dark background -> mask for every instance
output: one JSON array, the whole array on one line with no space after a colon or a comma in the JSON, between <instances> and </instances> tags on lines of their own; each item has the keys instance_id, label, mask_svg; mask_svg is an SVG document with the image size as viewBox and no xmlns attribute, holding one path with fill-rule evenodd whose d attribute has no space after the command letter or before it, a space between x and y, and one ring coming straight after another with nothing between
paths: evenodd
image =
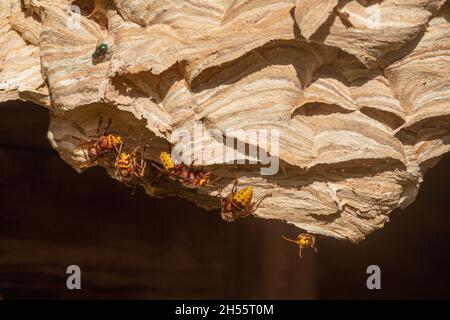
<instances>
[{"instance_id":1,"label":"dark background","mask_svg":"<svg viewBox=\"0 0 450 320\"><path fill-rule=\"evenodd\" d=\"M249 218L229 224L222 221L218 211L205 211L189 201L173 198L160 199L150 198L139 189L133 197L131 190L109 178L102 168L93 168L80 175L58 157L47 141L48 111L31 103L9 102L0 104L0 294L4 299L25 298L177 298L308 299L406 299L450 298L450 232L448 179L450 159L449 154L427 174L416 201L405 210L397 210L391 214L391 222L358 245L321 237L317 238L318 254L308 251L299 260L296 247L280 238L281 233L294 238L298 232L296 228L281 222ZM80 265L82 272L82 290L66 290L66 267L72 264ZM381 290L367 290L366 285L366 268L373 263L381 267Z\"/></svg>"}]
</instances>

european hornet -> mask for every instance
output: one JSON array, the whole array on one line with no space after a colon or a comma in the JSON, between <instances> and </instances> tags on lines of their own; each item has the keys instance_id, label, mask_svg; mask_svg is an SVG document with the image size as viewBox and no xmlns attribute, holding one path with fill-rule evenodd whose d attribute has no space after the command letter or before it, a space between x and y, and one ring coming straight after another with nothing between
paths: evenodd
<instances>
[{"instance_id":1,"label":"european hornet","mask_svg":"<svg viewBox=\"0 0 450 320\"><path fill-rule=\"evenodd\" d=\"M299 247L299 257L302 258L302 251L304 248L311 247L316 252L317 252L317 248L315 246L315 236L311 234L307 233L300 233L295 241L286 237L282 235L282 238L288 241L295 243L300 246Z\"/></svg>"},{"instance_id":2,"label":"european hornet","mask_svg":"<svg viewBox=\"0 0 450 320\"><path fill-rule=\"evenodd\" d=\"M96 139L92 139L86 142L79 144L75 147L75 150L81 149L85 155L88 160L79 166L82 167L86 167L92 164L105 154L109 152L114 150L118 152L118 148L122 147L122 140L121 136L107 133L111 124L111 118L109 121L107 126L104 130L103 135L100 135L99 133L102 123L102 118L100 118L97 130L97 135ZM74 137L78 140L80 138Z\"/></svg>"},{"instance_id":3,"label":"european hornet","mask_svg":"<svg viewBox=\"0 0 450 320\"><path fill-rule=\"evenodd\" d=\"M201 168L202 169L194 170L193 168L194 160L190 165L182 164L175 164L173 160L168 152L162 152L160 155L160 160L162 164L156 164L152 162L152 165L157 169L163 173L168 175L174 179L186 185L190 185L198 187L203 187L208 185L210 181L211 172L207 172Z\"/></svg>"},{"instance_id":4,"label":"european hornet","mask_svg":"<svg viewBox=\"0 0 450 320\"><path fill-rule=\"evenodd\" d=\"M234 183L231 191L229 195L225 198L222 197L221 190L220 193L221 206L222 208L221 215L224 220L231 222L237 219L245 217L253 214L257 209L265 198L273 196L269 193L264 195L257 200L252 202L253 192L253 187L248 186L238 191L237 188L237 178Z\"/></svg>"},{"instance_id":5,"label":"european hornet","mask_svg":"<svg viewBox=\"0 0 450 320\"><path fill-rule=\"evenodd\" d=\"M140 147L138 146L131 153L121 152L121 147L116 158L115 165L116 170L115 175L117 177L123 182L128 186L132 180L136 179L144 183L145 183L142 179L145 173L146 163L144 157L145 147L143 151L139 151ZM141 159L137 160L137 156L138 152L140 154L140 158Z\"/></svg>"}]
</instances>

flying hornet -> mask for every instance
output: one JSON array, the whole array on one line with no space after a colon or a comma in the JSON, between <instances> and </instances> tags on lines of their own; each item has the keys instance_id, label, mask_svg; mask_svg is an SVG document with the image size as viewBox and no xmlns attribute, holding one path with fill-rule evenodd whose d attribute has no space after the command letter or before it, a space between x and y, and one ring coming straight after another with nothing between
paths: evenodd
<instances>
[{"instance_id":1,"label":"flying hornet","mask_svg":"<svg viewBox=\"0 0 450 320\"><path fill-rule=\"evenodd\" d=\"M221 211L221 215L224 220L231 222L237 219L241 218L246 217L253 214L258 208L263 200L268 197L273 195L269 193L264 195L257 200L252 202L253 194L253 186L248 186L240 190L237 189L237 184L238 182L236 178L231 191L227 197L225 198L222 197L221 191L219 192L220 196L222 210Z\"/></svg>"},{"instance_id":2,"label":"flying hornet","mask_svg":"<svg viewBox=\"0 0 450 320\"><path fill-rule=\"evenodd\" d=\"M300 246L299 247L299 257L302 258L302 250L308 247L310 247L316 252L317 252L317 248L315 246L315 236L311 234L307 233L300 233L297 238L296 240L290 239L282 235L282 238L288 241L295 243Z\"/></svg>"}]
</instances>

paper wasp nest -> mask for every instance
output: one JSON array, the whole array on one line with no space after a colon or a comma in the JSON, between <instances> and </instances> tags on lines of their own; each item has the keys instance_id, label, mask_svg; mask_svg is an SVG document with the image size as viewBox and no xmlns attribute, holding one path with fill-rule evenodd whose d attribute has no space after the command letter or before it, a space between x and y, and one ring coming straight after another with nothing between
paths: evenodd
<instances>
[{"instance_id":1,"label":"paper wasp nest","mask_svg":"<svg viewBox=\"0 0 450 320\"><path fill-rule=\"evenodd\" d=\"M174 143L172 134L182 128L192 133L196 125L219 132L226 138L238 130L279 130L278 150L279 170L275 175L260 175L261 164L232 164L221 158L209 156L205 149L221 142L210 136L193 145L192 152L203 154L202 164L222 177L216 184L227 193L238 173L240 185L253 185L256 197L271 191L272 195L254 214L261 218L284 220L310 232L357 242L385 224L394 208L408 206L415 198L425 173L450 149L450 1L430 0L339 1L335 0L116 0L112 1L18 0L0 0L0 102L15 99L32 101L48 108L52 117L48 137L63 159L79 170L83 155L73 153L78 138L85 139L95 137L99 118L112 119L111 130L123 137L127 150L139 145L148 145L145 158L158 161L158 154ZM173 194L190 199L207 208L217 208L220 204L216 190L186 188L179 184L168 181L157 184L150 166L143 186L149 194L161 196ZM93 63L92 55L100 42L108 45L108 55L98 63ZM113 176L114 170L111 158L98 162ZM258 146L259 140L245 138L247 148ZM237 154L236 158L248 158L247 154Z\"/></svg>"}]
</instances>

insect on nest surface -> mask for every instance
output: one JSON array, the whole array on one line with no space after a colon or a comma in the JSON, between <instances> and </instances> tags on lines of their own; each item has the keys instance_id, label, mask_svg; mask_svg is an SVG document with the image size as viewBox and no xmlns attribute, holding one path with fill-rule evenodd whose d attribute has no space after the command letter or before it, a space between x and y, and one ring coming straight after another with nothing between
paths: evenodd
<instances>
[{"instance_id":1,"label":"insect on nest surface","mask_svg":"<svg viewBox=\"0 0 450 320\"><path fill-rule=\"evenodd\" d=\"M81 150L85 154L86 161L80 165L81 168L90 166L96 163L96 161L103 157L112 151L118 151L118 148L121 148L122 144L122 137L119 135L107 133L111 125L112 121L113 120L109 119L108 123L104 130L102 135L100 135L100 129L102 125L102 118L100 117L96 133L96 138L81 142L81 143L76 146L74 151ZM75 139L82 140L78 137L74 136Z\"/></svg>"},{"instance_id":2,"label":"insect on nest surface","mask_svg":"<svg viewBox=\"0 0 450 320\"><path fill-rule=\"evenodd\" d=\"M267 198L272 196L272 194L268 193L264 195L257 200L252 202L253 196L253 186L248 186L240 190L237 189L238 180L236 179L234 183L230 193L226 198L223 199L221 189L219 193L221 201L221 212L222 218L226 221L231 222L237 219L246 217L252 215L258 208L261 204L263 200Z\"/></svg>"},{"instance_id":3,"label":"insect on nest surface","mask_svg":"<svg viewBox=\"0 0 450 320\"><path fill-rule=\"evenodd\" d=\"M182 163L176 165L170 154L164 151L160 155L160 159L161 163L151 162L152 166L170 179L177 181L186 186L198 187L215 188L211 183L221 178L219 176L212 181L210 179L212 172L210 171L205 171L203 167L199 168L194 168L194 160L189 165Z\"/></svg>"},{"instance_id":4,"label":"insect on nest surface","mask_svg":"<svg viewBox=\"0 0 450 320\"><path fill-rule=\"evenodd\" d=\"M145 175L146 163L144 156L146 147L144 147L142 151L140 146L138 146L129 153L126 152L122 152L122 145L118 152L115 164L116 171L114 176L127 185L136 185L136 180L144 184L146 182L142 179Z\"/></svg>"}]
</instances>

